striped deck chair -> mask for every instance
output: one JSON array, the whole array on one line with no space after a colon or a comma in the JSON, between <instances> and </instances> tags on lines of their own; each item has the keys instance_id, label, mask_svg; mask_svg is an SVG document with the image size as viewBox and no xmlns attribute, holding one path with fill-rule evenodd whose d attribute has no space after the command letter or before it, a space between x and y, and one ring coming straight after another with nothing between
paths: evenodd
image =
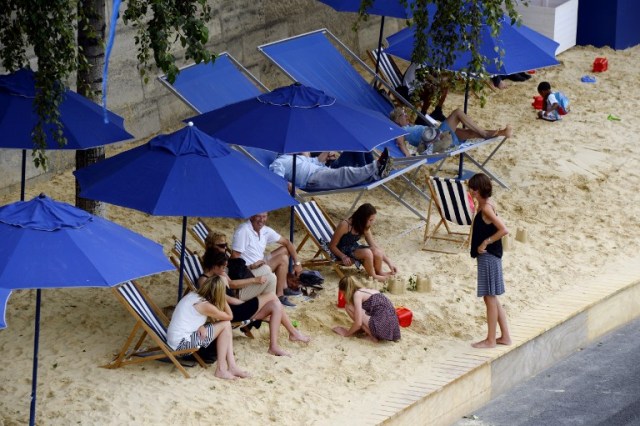
<instances>
[{"instance_id":1,"label":"striped deck chair","mask_svg":"<svg viewBox=\"0 0 640 426\"><path fill-rule=\"evenodd\" d=\"M454 254L458 252L461 247L469 245L471 234L471 228L473 217L473 208L468 195L467 182L463 180L435 177L431 176L427 178L427 182L431 195L431 201L429 205L427 225L425 230L423 250ZM430 248L428 245L431 240L445 240L460 243L458 251L452 251ZM430 218L434 204L441 218L434 227L430 229ZM450 228L450 224L469 227L468 232L455 232ZM447 235L437 235L437 232L443 224L447 232Z\"/></svg>"},{"instance_id":2,"label":"striped deck chair","mask_svg":"<svg viewBox=\"0 0 640 426\"><path fill-rule=\"evenodd\" d=\"M196 360L204 369L208 367L197 353L198 347L175 351L167 345L167 331L168 319L150 298L148 294L137 284L131 280L113 289L115 295L127 310L136 320L136 324L122 348L114 360L103 367L113 369L126 365L136 364L153 360L168 358L186 378L190 377L176 357L192 354ZM146 337L151 338L158 346L150 348L141 348ZM141 336L135 341L139 331L143 331Z\"/></svg>"},{"instance_id":3,"label":"striped deck chair","mask_svg":"<svg viewBox=\"0 0 640 426\"><path fill-rule=\"evenodd\" d=\"M184 259L184 274L185 282L191 291L197 291L197 283L198 279L203 272L202 266L198 255L186 248ZM174 237L174 246L170 259L178 271L180 270L180 258L182 247L181 241Z\"/></svg>"},{"instance_id":4,"label":"striped deck chair","mask_svg":"<svg viewBox=\"0 0 640 426\"><path fill-rule=\"evenodd\" d=\"M308 241L312 241L316 245L317 250L313 258L302 262L303 267L313 267L330 265L341 279L344 275L341 269L342 264L329 249L329 243L335 230L335 225L321 206L313 198L308 201L302 202L294 207L296 217L303 227L306 233L305 237L301 241L296 249L298 253ZM359 261L355 266L360 267Z\"/></svg>"},{"instance_id":5,"label":"striped deck chair","mask_svg":"<svg viewBox=\"0 0 640 426\"><path fill-rule=\"evenodd\" d=\"M375 65L379 58L379 69L385 79L392 87L396 88L402 85L403 79L403 74L393 59L382 50L374 49L366 51Z\"/></svg>"},{"instance_id":6,"label":"striped deck chair","mask_svg":"<svg viewBox=\"0 0 640 426\"><path fill-rule=\"evenodd\" d=\"M206 238L211 231L209 227L201 220L199 219L197 223L192 227L188 230L191 234L200 245L205 249L205 242Z\"/></svg>"}]
</instances>

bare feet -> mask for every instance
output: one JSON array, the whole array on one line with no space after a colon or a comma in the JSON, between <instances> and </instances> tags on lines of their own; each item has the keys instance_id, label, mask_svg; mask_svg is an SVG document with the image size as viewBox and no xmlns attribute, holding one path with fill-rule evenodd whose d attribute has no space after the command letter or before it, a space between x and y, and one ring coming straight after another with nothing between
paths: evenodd
<instances>
[{"instance_id":1,"label":"bare feet","mask_svg":"<svg viewBox=\"0 0 640 426\"><path fill-rule=\"evenodd\" d=\"M498 130L498 135L501 136L507 137L507 138L512 136L512 127L509 125L508 124L505 128L499 131Z\"/></svg>"},{"instance_id":2,"label":"bare feet","mask_svg":"<svg viewBox=\"0 0 640 426\"><path fill-rule=\"evenodd\" d=\"M511 345L512 343L511 339L510 338L500 337L496 339L496 343L502 345Z\"/></svg>"},{"instance_id":3,"label":"bare feet","mask_svg":"<svg viewBox=\"0 0 640 426\"><path fill-rule=\"evenodd\" d=\"M485 340L480 341L472 344L471 346L475 348L494 348L496 347L496 343L492 343L485 339Z\"/></svg>"},{"instance_id":4,"label":"bare feet","mask_svg":"<svg viewBox=\"0 0 640 426\"><path fill-rule=\"evenodd\" d=\"M289 340L293 342L297 342L308 343L311 339L310 337L303 334L299 332L297 332L289 335Z\"/></svg>"},{"instance_id":5,"label":"bare feet","mask_svg":"<svg viewBox=\"0 0 640 426\"><path fill-rule=\"evenodd\" d=\"M275 356L286 356L291 357L291 355L287 352L282 349L282 348L275 346L277 347L270 348L272 347L269 348L268 353Z\"/></svg>"},{"instance_id":6,"label":"bare feet","mask_svg":"<svg viewBox=\"0 0 640 426\"><path fill-rule=\"evenodd\" d=\"M215 369L217 370L214 373L215 376L222 379L229 380L235 380L237 377L235 375L228 371L224 371L219 369Z\"/></svg>"},{"instance_id":7,"label":"bare feet","mask_svg":"<svg viewBox=\"0 0 640 426\"><path fill-rule=\"evenodd\" d=\"M236 367L234 367L229 370L233 375L239 378L246 378L251 377L251 374Z\"/></svg>"},{"instance_id":8,"label":"bare feet","mask_svg":"<svg viewBox=\"0 0 640 426\"><path fill-rule=\"evenodd\" d=\"M501 80L498 85L494 85L494 87L499 88L497 89L503 90L507 88L508 87L508 83L507 85L506 82Z\"/></svg>"}]
</instances>

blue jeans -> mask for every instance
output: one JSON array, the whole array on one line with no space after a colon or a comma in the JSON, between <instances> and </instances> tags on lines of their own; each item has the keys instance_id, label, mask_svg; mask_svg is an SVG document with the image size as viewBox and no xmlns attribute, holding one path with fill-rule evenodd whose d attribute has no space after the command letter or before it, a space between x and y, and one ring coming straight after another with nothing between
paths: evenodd
<instances>
[{"instance_id":1,"label":"blue jeans","mask_svg":"<svg viewBox=\"0 0 640 426\"><path fill-rule=\"evenodd\" d=\"M338 158L331 163L331 168L350 167L361 167L371 163L374 161L373 154L369 152L342 152Z\"/></svg>"}]
</instances>

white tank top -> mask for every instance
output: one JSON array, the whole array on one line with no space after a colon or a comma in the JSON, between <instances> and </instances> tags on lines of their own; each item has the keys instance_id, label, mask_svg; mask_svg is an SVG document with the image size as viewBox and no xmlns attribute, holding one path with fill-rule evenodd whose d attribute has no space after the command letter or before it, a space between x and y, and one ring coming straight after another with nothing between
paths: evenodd
<instances>
[{"instance_id":1,"label":"white tank top","mask_svg":"<svg viewBox=\"0 0 640 426\"><path fill-rule=\"evenodd\" d=\"M206 322L207 317L201 314L195 309L194 305L204 301L196 292L190 292L180 300L175 309L167 331L167 341L170 347L175 350L183 338L189 338L193 332Z\"/></svg>"}]
</instances>

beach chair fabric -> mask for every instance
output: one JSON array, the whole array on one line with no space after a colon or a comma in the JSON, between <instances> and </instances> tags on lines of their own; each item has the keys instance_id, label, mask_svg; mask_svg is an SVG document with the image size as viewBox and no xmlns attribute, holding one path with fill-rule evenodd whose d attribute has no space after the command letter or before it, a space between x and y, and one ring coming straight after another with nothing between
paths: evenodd
<instances>
[{"instance_id":1,"label":"beach chair fabric","mask_svg":"<svg viewBox=\"0 0 640 426\"><path fill-rule=\"evenodd\" d=\"M115 359L103 367L114 369L125 365L142 363L148 361L168 358L186 378L190 377L176 357L191 354L204 369L208 367L197 353L198 347L189 348L175 351L167 345L167 331L168 319L149 297L147 293L136 283L129 281L113 289L117 298L136 320L133 330ZM150 348L141 348L146 337L151 338L158 346ZM142 334L134 344L136 337L141 330Z\"/></svg>"},{"instance_id":2,"label":"beach chair fabric","mask_svg":"<svg viewBox=\"0 0 640 426\"><path fill-rule=\"evenodd\" d=\"M312 241L316 245L317 251L312 259L303 261L302 264L305 267L310 267L326 265L330 265L341 279L344 275L340 267L341 263L329 249L329 244L334 233L335 229L335 225L323 209L319 205L315 199L311 199L294 206L296 217L303 227L306 235L297 247L298 254L308 241ZM356 267L360 268L360 263L356 262Z\"/></svg>"},{"instance_id":3,"label":"beach chair fabric","mask_svg":"<svg viewBox=\"0 0 640 426\"><path fill-rule=\"evenodd\" d=\"M185 250L184 261L184 279L191 291L196 291L198 278L202 275L203 269L198 255L192 252L188 248ZM174 237L174 244L173 253L169 258L179 272L180 269L180 259L182 247L181 241Z\"/></svg>"},{"instance_id":4,"label":"beach chair fabric","mask_svg":"<svg viewBox=\"0 0 640 426\"><path fill-rule=\"evenodd\" d=\"M194 226L189 229L189 231L198 243L205 249L205 241L210 231L209 227L203 222L199 219Z\"/></svg>"},{"instance_id":5,"label":"beach chair fabric","mask_svg":"<svg viewBox=\"0 0 640 426\"><path fill-rule=\"evenodd\" d=\"M457 179L442 178L434 176L427 177L427 183L431 193L431 201L429 205L428 218L427 224L424 235L424 244L423 249L429 251L434 251L446 253L458 253L454 251L432 248L428 245L433 240L443 240L456 242L460 243L460 247L468 244L470 240L471 228L473 217L472 205L470 201L466 181ZM434 207L438 212L440 218L434 227L430 227L430 223L431 213ZM462 232L452 231L449 224L469 227L467 232ZM444 225L447 234L438 234L438 230Z\"/></svg>"},{"instance_id":6,"label":"beach chair fabric","mask_svg":"<svg viewBox=\"0 0 640 426\"><path fill-rule=\"evenodd\" d=\"M374 64L377 62L379 63L379 70L381 71L382 75L390 85L396 88L403 84L403 75L391 57L384 52L384 50L381 50L377 49L368 50L367 52L371 58Z\"/></svg>"}]
</instances>

